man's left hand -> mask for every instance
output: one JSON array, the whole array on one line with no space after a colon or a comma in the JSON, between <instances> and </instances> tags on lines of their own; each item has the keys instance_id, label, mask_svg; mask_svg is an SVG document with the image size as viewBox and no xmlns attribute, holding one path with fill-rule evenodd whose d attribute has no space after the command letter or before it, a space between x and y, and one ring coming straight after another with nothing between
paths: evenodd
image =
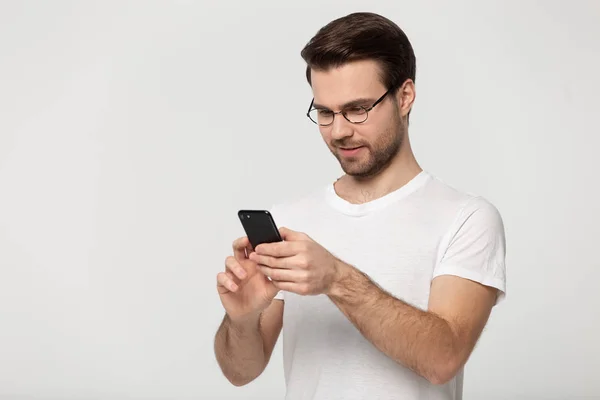
<instances>
[{"instance_id":1,"label":"man's left hand","mask_svg":"<svg viewBox=\"0 0 600 400\"><path fill-rule=\"evenodd\" d=\"M261 271L272 280L276 287L282 290L302 295L328 294L332 286L339 278L342 263L326 249L304 233L298 232L285 228L279 228L283 241L272 243L264 243L257 246L254 252L250 254L249 258L257 263Z\"/></svg>"}]
</instances>

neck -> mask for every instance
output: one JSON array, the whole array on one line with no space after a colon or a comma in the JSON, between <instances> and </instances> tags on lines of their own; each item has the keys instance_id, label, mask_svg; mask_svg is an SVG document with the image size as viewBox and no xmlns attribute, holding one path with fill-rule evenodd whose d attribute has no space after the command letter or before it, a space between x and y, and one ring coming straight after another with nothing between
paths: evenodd
<instances>
[{"instance_id":1,"label":"neck","mask_svg":"<svg viewBox=\"0 0 600 400\"><path fill-rule=\"evenodd\" d=\"M400 150L387 166L377 174L371 177L357 177L346 175L342 176L334 185L335 189L339 196L353 203L363 203L374 200L394 191L405 185L422 171L413 153L407 135L403 144Z\"/></svg>"}]
</instances>

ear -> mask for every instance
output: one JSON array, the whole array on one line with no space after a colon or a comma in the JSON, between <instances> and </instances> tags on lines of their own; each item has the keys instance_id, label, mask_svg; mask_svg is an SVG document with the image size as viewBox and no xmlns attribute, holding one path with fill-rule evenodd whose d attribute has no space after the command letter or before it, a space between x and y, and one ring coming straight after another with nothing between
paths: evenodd
<instances>
[{"instance_id":1,"label":"ear","mask_svg":"<svg viewBox=\"0 0 600 400\"><path fill-rule=\"evenodd\" d=\"M416 97L416 93L414 81L408 78L404 83L398 90L396 94L396 98L399 109L399 113L402 118L406 118L411 110Z\"/></svg>"}]
</instances>

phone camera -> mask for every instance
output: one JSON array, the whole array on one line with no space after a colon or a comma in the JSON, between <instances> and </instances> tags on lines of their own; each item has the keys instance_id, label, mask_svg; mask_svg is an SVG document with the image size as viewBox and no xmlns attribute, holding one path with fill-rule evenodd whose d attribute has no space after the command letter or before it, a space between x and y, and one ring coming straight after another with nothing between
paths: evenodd
<instances>
[{"instance_id":1,"label":"phone camera","mask_svg":"<svg viewBox=\"0 0 600 400\"><path fill-rule=\"evenodd\" d=\"M250 215L247 215L247 218L250 219Z\"/></svg>"}]
</instances>

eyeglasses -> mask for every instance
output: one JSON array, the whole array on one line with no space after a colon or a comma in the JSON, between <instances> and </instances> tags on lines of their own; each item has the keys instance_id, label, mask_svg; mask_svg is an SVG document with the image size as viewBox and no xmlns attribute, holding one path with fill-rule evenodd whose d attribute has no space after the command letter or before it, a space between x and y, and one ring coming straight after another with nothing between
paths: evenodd
<instances>
[{"instance_id":1,"label":"eyeglasses","mask_svg":"<svg viewBox=\"0 0 600 400\"><path fill-rule=\"evenodd\" d=\"M365 122L368 117L368 112L370 111L378 104L392 91L393 87L391 87L376 101L369 107L358 106L347 108L338 112L334 112L327 109L320 109L312 108L314 103L314 97L311 102L307 115L311 121L320 126L327 126L332 124L336 114L342 114L346 120L352 123L357 124Z\"/></svg>"}]
</instances>

